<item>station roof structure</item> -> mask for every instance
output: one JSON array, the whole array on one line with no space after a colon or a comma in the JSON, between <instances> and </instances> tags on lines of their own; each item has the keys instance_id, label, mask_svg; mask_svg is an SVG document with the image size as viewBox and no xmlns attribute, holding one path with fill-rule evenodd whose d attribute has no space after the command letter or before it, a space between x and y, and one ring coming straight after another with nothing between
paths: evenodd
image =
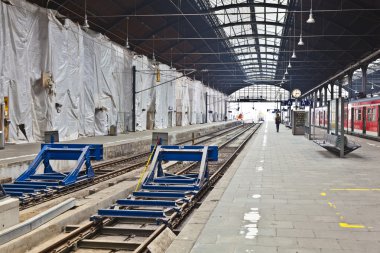
<instances>
[{"instance_id":1,"label":"station roof structure","mask_svg":"<svg viewBox=\"0 0 380 253\"><path fill-rule=\"evenodd\" d=\"M221 91L230 94L239 89L254 84L268 84L279 85L288 90L295 88L307 91L378 49L380 44L380 1L374 0L221 0L110 0L106 1L96 0L28 0L41 6L57 10L64 16L82 24L86 13L91 29L104 34L114 41L122 45L128 45L133 51L152 57L154 53L157 60L180 69L197 69L193 77ZM307 23L311 8L315 23ZM301 35L304 45L298 45ZM293 52L297 58L292 58Z\"/></svg>"}]
</instances>

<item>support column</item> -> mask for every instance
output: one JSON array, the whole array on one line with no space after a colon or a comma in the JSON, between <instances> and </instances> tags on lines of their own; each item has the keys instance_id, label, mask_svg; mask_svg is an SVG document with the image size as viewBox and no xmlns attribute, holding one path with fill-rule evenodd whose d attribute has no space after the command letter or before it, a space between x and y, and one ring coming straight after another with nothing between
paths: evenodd
<instances>
[{"instance_id":1,"label":"support column","mask_svg":"<svg viewBox=\"0 0 380 253\"><path fill-rule=\"evenodd\" d=\"M315 133L316 121L316 110L317 96L317 92L313 92L315 93L312 93L313 103L313 138L316 139Z\"/></svg>"},{"instance_id":2,"label":"support column","mask_svg":"<svg viewBox=\"0 0 380 253\"><path fill-rule=\"evenodd\" d=\"M345 122L344 115L344 98L340 97L342 98L339 98L340 116L340 135L341 139L340 146L340 157L343 158L344 156L344 145L345 147L344 138L344 120Z\"/></svg>"},{"instance_id":3,"label":"support column","mask_svg":"<svg viewBox=\"0 0 380 253\"><path fill-rule=\"evenodd\" d=\"M338 88L339 86L338 93L338 98L341 98L342 96L342 81L340 80L338 80Z\"/></svg>"},{"instance_id":4,"label":"support column","mask_svg":"<svg viewBox=\"0 0 380 253\"><path fill-rule=\"evenodd\" d=\"M324 102L323 88L320 88L319 92L320 96L320 106L323 106Z\"/></svg>"},{"instance_id":5,"label":"support column","mask_svg":"<svg viewBox=\"0 0 380 253\"><path fill-rule=\"evenodd\" d=\"M327 107L327 133L329 134L331 131L331 126L330 128L331 120L331 111L330 104L335 101L331 100L329 102L328 100Z\"/></svg>"},{"instance_id":6,"label":"support column","mask_svg":"<svg viewBox=\"0 0 380 253\"><path fill-rule=\"evenodd\" d=\"M327 99L328 101L327 96L328 98L327 91L327 86L325 86L323 87L324 91L324 106L328 105L327 104Z\"/></svg>"},{"instance_id":7,"label":"support column","mask_svg":"<svg viewBox=\"0 0 380 253\"><path fill-rule=\"evenodd\" d=\"M331 102L334 98L334 83L332 83L330 84L331 88L331 95L330 93L331 96L331 100L330 98Z\"/></svg>"},{"instance_id":8,"label":"support column","mask_svg":"<svg viewBox=\"0 0 380 253\"><path fill-rule=\"evenodd\" d=\"M338 137L339 133L339 126L338 128L339 124L338 125L339 117L339 104L340 98L336 99L334 100L336 101L332 101L335 103L335 135L337 135Z\"/></svg>"},{"instance_id":9,"label":"support column","mask_svg":"<svg viewBox=\"0 0 380 253\"><path fill-rule=\"evenodd\" d=\"M351 73L348 73L348 79L349 95L349 101L352 97L353 99L353 89L352 84L353 72L349 72Z\"/></svg>"},{"instance_id":10,"label":"support column","mask_svg":"<svg viewBox=\"0 0 380 253\"><path fill-rule=\"evenodd\" d=\"M362 92L364 96L366 96L366 92L367 78L367 73L368 65L363 65L361 69L362 69L362 83L361 92Z\"/></svg>"}]
</instances>

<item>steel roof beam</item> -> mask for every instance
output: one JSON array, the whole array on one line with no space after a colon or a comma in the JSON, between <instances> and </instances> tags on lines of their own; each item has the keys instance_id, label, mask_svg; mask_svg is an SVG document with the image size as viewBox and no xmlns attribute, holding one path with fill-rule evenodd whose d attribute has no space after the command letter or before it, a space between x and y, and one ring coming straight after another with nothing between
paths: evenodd
<instances>
[{"instance_id":1,"label":"steel roof beam","mask_svg":"<svg viewBox=\"0 0 380 253\"><path fill-rule=\"evenodd\" d=\"M257 21L246 21L236 22L226 23L219 26L219 27L223 28L235 26L244 25L252 25L250 24L259 25L269 25L280 26L284 26L284 24L279 22L269 21L259 21L255 20Z\"/></svg>"},{"instance_id":2,"label":"steel roof beam","mask_svg":"<svg viewBox=\"0 0 380 253\"><path fill-rule=\"evenodd\" d=\"M238 45L230 47L231 49L242 48L249 47L253 47L257 45L255 44L241 44L243 45ZM258 46L261 46L266 47L266 46L274 48L280 48L280 46L276 45L259 44L258 44Z\"/></svg>"},{"instance_id":3,"label":"steel roof beam","mask_svg":"<svg viewBox=\"0 0 380 253\"><path fill-rule=\"evenodd\" d=\"M252 2L243 2L241 3L231 4L220 6L214 7L209 9L210 12L214 12L223 10L240 8L241 7L252 7ZM276 8L285 10L289 9L287 5L268 3L260 3L256 2L255 1L254 6L261 7L265 7Z\"/></svg>"}]
</instances>

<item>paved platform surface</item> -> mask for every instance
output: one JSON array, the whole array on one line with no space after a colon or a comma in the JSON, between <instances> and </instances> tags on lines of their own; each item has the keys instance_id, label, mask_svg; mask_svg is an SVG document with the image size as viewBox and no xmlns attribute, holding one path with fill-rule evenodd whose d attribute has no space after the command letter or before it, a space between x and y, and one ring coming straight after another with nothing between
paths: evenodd
<instances>
[{"instance_id":1,"label":"paved platform surface","mask_svg":"<svg viewBox=\"0 0 380 253\"><path fill-rule=\"evenodd\" d=\"M200 208L200 213L195 214L171 246L168 252L176 251L198 253L202 252L283 253L363 253L367 252L380 253L380 142L348 137L361 143L362 147L344 158L337 157L302 136L292 136L290 131L281 125L279 134L275 132L274 122L266 122L261 128L259 134L248 143L240 158L234 164L231 171L226 174L227 178L223 177L216 187L216 193L211 193Z\"/></svg>"},{"instance_id":2,"label":"paved platform surface","mask_svg":"<svg viewBox=\"0 0 380 253\"><path fill-rule=\"evenodd\" d=\"M153 130L149 130L138 132L132 132L125 134L120 134L117 136L105 136L85 137L77 139L77 140L61 142L59 143L77 143L100 144L104 144L104 146L109 146L116 145L120 143L136 142L137 141L152 138L152 132L163 132L176 133L185 131L189 131L198 129L205 128L212 126L225 124L227 122L216 122L212 123L192 125L181 127L176 127L164 129ZM37 154L40 150L40 143L28 143L24 144L7 144L3 150L0 150L0 164L8 163L10 162L28 159L33 159Z\"/></svg>"}]
</instances>

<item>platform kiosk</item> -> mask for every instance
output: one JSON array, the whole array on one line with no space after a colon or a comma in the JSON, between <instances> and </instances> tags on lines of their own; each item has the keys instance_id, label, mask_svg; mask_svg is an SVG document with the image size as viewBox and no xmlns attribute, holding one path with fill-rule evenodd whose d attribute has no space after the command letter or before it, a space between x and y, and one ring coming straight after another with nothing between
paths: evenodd
<instances>
[{"instance_id":1,"label":"platform kiosk","mask_svg":"<svg viewBox=\"0 0 380 253\"><path fill-rule=\"evenodd\" d=\"M293 110L291 120L292 118L292 134L295 135L304 135L305 133L305 122L306 112L304 111Z\"/></svg>"}]
</instances>

